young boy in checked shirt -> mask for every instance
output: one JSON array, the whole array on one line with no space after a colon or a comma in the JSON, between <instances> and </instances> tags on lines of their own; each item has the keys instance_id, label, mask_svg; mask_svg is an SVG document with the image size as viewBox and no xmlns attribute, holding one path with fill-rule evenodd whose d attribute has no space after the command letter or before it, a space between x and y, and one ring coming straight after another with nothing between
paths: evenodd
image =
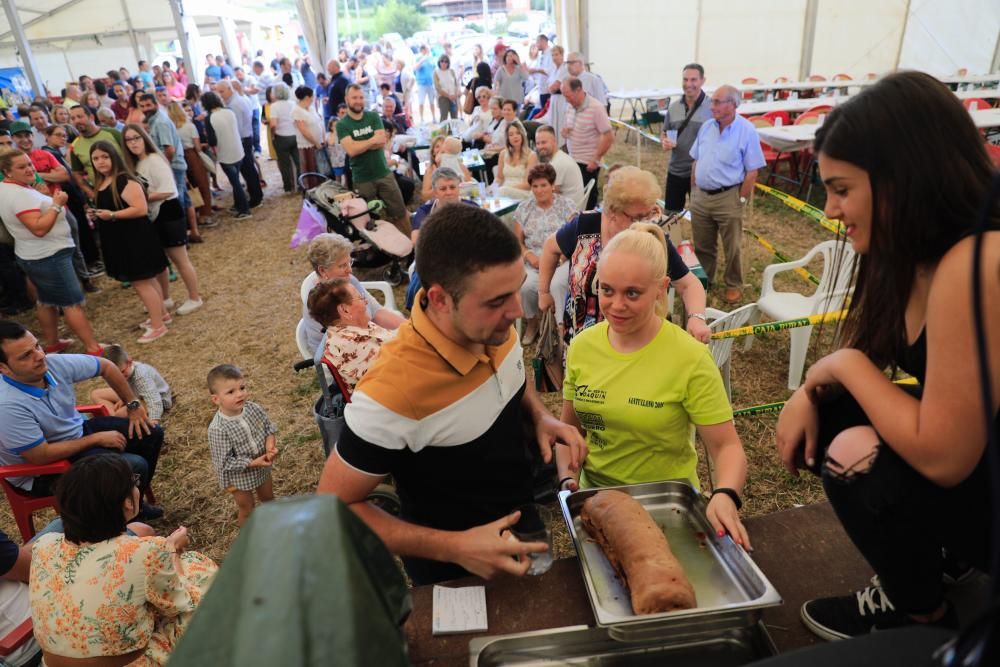
<instances>
[{"instance_id":1,"label":"young boy in checked shirt","mask_svg":"<svg viewBox=\"0 0 1000 667\"><path fill-rule=\"evenodd\" d=\"M241 370L232 365L224 364L215 367L208 373L208 386L213 404L219 408L208 427L208 438L212 463L222 488L233 494L238 510L238 523L241 527L255 507L254 491L261 502L274 500L271 474L273 462L278 453L275 434L277 430L261 406L247 400L246 385Z\"/></svg>"}]
</instances>

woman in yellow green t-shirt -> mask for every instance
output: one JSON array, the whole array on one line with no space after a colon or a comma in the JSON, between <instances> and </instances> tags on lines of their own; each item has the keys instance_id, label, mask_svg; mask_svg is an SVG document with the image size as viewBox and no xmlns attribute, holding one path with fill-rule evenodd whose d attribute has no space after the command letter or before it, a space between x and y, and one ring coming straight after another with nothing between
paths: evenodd
<instances>
[{"instance_id":1,"label":"woman in yellow green t-shirt","mask_svg":"<svg viewBox=\"0 0 1000 667\"><path fill-rule=\"evenodd\" d=\"M747 465L741 441L735 430L731 408L719 373L707 347L664 319L668 284L666 248L662 230L654 224L637 223L615 237L604 250L597 267L598 296L605 319L574 337L567 354L562 420L579 428L586 438L589 451L581 471L574 475L567 453L556 451L561 489L632 484L671 479L685 479L698 488L697 455L691 435L692 425L704 441L713 461L718 484L708 504L707 516L720 536L728 531L739 545L749 547L749 540L738 514Z\"/></svg>"}]
</instances>

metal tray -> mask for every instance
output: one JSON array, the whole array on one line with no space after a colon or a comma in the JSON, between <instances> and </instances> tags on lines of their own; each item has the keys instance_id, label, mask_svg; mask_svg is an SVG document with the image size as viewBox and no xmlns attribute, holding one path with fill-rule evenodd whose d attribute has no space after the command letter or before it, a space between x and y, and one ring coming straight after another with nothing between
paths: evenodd
<instances>
[{"instance_id":1,"label":"metal tray","mask_svg":"<svg viewBox=\"0 0 1000 667\"><path fill-rule=\"evenodd\" d=\"M713 531L705 513L707 503L698 491L685 481L667 481L560 493L559 503L577 551L586 589L599 627L630 625L622 632L643 633L646 625L657 626L668 624L701 625L707 616L713 616L717 628L749 626L758 622L762 609L782 604L781 596L743 549L728 536L720 538ZM579 517L584 501L599 490L615 489L629 494L642 504L667 536L671 549L682 565L695 591L698 603L695 609L637 616L632 610L629 592L618 578L601 549L586 532Z\"/></svg>"},{"instance_id":2,"label":"metal tray","mask_svg":"<svg viewBox=\"0 0 1000 667\"><path fill-rule=\"evenodd\" d=\"M579 667L633 667L669 665L673 667L735 667L776 655L776 649L762 622L751 626L712 632L683 632L667 630L656 640L624 642L611 637L608 629L577 626L495 637L483 637L470 641L470 667L499 667L504 666L537 667L557 665Z\"/></svg>"}]
</instances>

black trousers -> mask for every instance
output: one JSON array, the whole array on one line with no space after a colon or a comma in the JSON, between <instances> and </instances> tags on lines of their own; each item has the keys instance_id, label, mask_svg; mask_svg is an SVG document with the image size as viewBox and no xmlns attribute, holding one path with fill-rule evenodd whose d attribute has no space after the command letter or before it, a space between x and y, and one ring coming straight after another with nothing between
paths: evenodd
<instances>
[{"instance_id":1,"label":"black trousers","mask_svg":"<svg viewBox=\"0 0 1000 667\"><path fill-rule=\"evenodd\" d=\"M847 534L877 574L896 610L912 614L928 614L936 610L944 599L942 549L947 549L949 554L984 571L989 569L992 509L989 493L989 467L986 451L970 476L952 488L939 487L907 464L880 436L877 452L868 470L843 477L834 474L822 463L813 471L822 475L824 489ZM818 444L824 454L816 460L827 460L826 450L835 436L847 428L872 423L853 397L846 393L820 405ZM920 396L920 387L903 386L910 393ZM837 461L843 466L851 466L855 461Z\"/></svg>"},{"instance_id":2,"label":"black trousers","mask_svg":"<svg viewBox=\"0 0 1000 667\"><path fill-rule=\"evenodd\" d=\"M680 211L685 208L686 196L690 193L691 187L691 178L690 174L686 176L678 176L668 172L665 185L665 194L664 198L666 211Z\"/></svg>"},{"instance_id":3,"label":"black trousers","mask_svg":"<svg viewBox=\"0 0 1000 667\"><path fill-rule=\"evenodd\" d=\"M586 164L578 162L579 167L583 178L583 184L585 188L592 181L596 182L590 192L586 205L586 210L592 210L596 207L599 197L597 179L600 172L600 167L591 172L588 168Z\"/></svg>"},{"instance_id":4,"label":"black trousers","mask_svg":"<svg viewBox=\"0 0 1000 667\"><path fill-rule=\"evenodd\" d=\"M11 308L26 309L32 307L27 291L25 275L16 262L14 246L0 242L0 303Z\"/></svg>"},{"instance_id":5,"label":"black trousers","mask_svg":"<svg viewBox=\"0 0 1000 667\"><path fill-rule=\"evenodd\" d=\"M263 195L260 183L260 175L257 170L254 158L253 137L240 138L244 151L244 157L240 164L240 171L246 183L250 208L258 205L263 199Z\"/></svg>"},{"instance_id":6,"label":"black trousers","mask_svg":"<svg viewBox=\"0 0 1000 667\"><path fill-rule=\"evenodd\" d=\"M87 456L112 454L123 456L134 473L139 474L142 480L140 489L143 495L154 477L165 434L160 426L153 427L150 433L129 437L128 432L128 419L115 417L95 417L84 422L83 429L83 436L102 431L117 431L127 438L124 452L100 447L92 447L71 457L72 462ZM30 494L40 497L50 495L59 475L43 475L35 478Z\"/></svg>"}]
</instances>

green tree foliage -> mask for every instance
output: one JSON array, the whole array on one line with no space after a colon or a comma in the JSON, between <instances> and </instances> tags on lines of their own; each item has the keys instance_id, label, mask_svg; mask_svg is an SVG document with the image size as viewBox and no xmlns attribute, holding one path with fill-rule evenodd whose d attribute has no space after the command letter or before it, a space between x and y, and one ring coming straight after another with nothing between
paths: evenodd
<instances>
[{"instance_id":1,"label":"green tree foliage","mask_svg":"<svg viewBox=\"0 0 1000 667\"><path fill-rule=\"evenodd\" d=\"M409 4L402 3L397 0L390 0L377 9L374 18L374 31L376 35L380 35L393 32L397 32L405 38L412 36L415 32L426 29L429 23L428 17Z\"/></svg>"}]
</instances>

